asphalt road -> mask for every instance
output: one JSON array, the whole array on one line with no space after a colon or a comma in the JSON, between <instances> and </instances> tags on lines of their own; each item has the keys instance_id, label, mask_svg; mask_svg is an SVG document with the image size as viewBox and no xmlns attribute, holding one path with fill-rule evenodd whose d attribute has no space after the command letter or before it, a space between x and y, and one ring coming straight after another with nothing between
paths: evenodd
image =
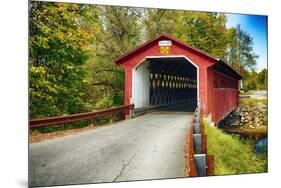
<instances>
[{"instance_id":1,"label":"asphalt road","mask_svg":"<svg viewBox=\"0 0 281 188\"><path fill-rule=\"evenodd\" d=\"M247 97L245 98L261 99L266 99L267 97L267 90L256 90L258 91L253 91L247 94L242 94L239 96L243 98Z\"/></svg>"},{"instance_id":2,"label":"asphalt road","mask_svg":"<svg viewBox=\"0 0 281 188\"><path fill-rule=\"evenodd\" d=\"M255 91L249 94L250 97L252 98L259 99L259 98L267 96L267 91L265 90L257 90L259 91Z\"/></svg>"},{"instance_id":3,"label":"asphalt road","mask_svg":"<svg viewBox=\"0 0 281 188\"><path fill-rule=\"evenodd\" d=\"M191 124L191 110L186 108L177 107L151 113L128 120L118 122L112 125L76 134L36 143L30 144L29 153L29 178L30 186L43 186L71 184L111 182L150 179L175 178L184 176L185 159L184 158L184 145L186 141L186 136Z\"/></svg>"}]
</instances>

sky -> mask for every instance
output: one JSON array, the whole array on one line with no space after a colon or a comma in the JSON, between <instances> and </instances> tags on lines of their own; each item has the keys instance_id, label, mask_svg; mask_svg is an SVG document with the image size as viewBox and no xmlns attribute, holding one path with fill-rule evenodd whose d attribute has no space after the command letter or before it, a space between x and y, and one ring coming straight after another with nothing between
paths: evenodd
<instances>
[{"instance_id":1,"label":"sky","mask_svg":"<svg viewBox=\"0 0 281 188\"><path fill-rule=\"evenodd\" d=\"M253 15L239 14L224 14L226 15L228 19L226 25L228 28L232 27L236 27L236 25L240 24L242 30L248 33L253 39L253 50L255 54L259 55L259 57L257 60L256 71L260 72L263 68L267 68L267 25L266 16Z\"/></svg>"}]
</instances>

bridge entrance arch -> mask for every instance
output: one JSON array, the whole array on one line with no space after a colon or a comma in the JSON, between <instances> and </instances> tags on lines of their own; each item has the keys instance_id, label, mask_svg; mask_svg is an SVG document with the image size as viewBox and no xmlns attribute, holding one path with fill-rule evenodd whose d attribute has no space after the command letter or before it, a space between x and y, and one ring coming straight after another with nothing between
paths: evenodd
<instances>
[{"instance_id":1,"label":"bridge entrance arch","mask_svg":"<svg viewBox=\"0 0 281 188\"><path fill-rule=\"evenodd\" d=\"M132 102L136 111L141 110L181 103L185 103L193 106L197 104L199 100L199 94L198 89L199 83L198 79L199 79L198 73L199 74L198 66L185 56L147 56L144 60L139 63L132 71Z\"/></svg>"}]
</instances>

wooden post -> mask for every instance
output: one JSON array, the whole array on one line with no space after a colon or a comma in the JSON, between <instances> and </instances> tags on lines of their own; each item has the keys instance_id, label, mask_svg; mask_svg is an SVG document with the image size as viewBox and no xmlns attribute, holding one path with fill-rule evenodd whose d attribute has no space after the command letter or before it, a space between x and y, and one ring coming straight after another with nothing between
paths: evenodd
<instances>
[{"instance_id":1,"label":"wooden post","mask_svg":"<svg viewBox=\"0 0 281 188\"><path fill-rule=\"evenodd\" d=\"M64 124L61 124L61 130L64 131Z\"/></svg>"},{"instance_id":2,"label":"wooden post","mask_svg":"<svg viewBox=\"0 0 281 188\"><path fill-rule=\"evenodd\" d=\"M111 124L113 121L113 116L114 118L113 114L111 114L109 115L110 121Z\"/></svg>"},{"instance_id":3,"label":"wooden post","mask_svg":"<svg viewBox=\"0 0 281 188\"><path fill-rule=\"evenodd\" d=\"M93 124L94 120L92 117L90 120L90 126L94 126L94 122Z\"/></svg>"},{"instance_id":4,"label":"wooden post","mask_svg":"<svg viewBox=\"0 0 281 188\"><path fill-rule=\"evenodd\" d=\"M190 177L197 177L198 175L197 170L195 165L194 154L194 150L193 135L193 126L192 126L190 131L189 134L189 144L188 142L189 146L189 165L190 169L189 174Z\"/></svg>"},{"instance_id":5,"label":"wooden post","mask_svg":"<svg viewBox=\"0 0 281 188\"><path fill-rule=\"evenodd\" d=\"M125 116L125 119L131 119L132 118L133 108L134 110L134 105L132 104L127 111L126 109L125 112L126 115ZM127 114L127 112L128 112L128 113Z\"/></svg>"},{"instance_id":6,"label":"wooden post","mask_svg":"<svg viewBox=\"0 0 281 188\"><path fill-rule=\"evenodd\" d=\"M201 138L202 140L201 144L202 143L201 149L201 153L204 153L202 154L207 153L207 135L203 135L203 133Z\"/></svg>"},{"instance_id":7,"label":"wooden post","mask_svg":"<svg viewBox=\"0 0 281 188\"><path fill-rule=\"evenodd\" d=\"M214 156L212 155L208 155L206 156L207 170L207 176L213 176L214 174Z\"/></svg>"}]
</instances>

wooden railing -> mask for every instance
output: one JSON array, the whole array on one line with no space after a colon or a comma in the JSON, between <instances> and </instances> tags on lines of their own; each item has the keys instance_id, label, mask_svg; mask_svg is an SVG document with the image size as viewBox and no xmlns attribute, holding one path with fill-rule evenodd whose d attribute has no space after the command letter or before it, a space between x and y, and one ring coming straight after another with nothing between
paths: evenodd
<instances>
[{"instance_id":1,"label":"wooden railing","mask_svg":"<svg viewBox=\"0 0 281 188\"><path fill-rule=\"evenodd\" d=\"M188 135L188 145L189 149L188 158L189 168L189 172L188 176L190 177L203 176L209 176L214 175L214 156L212 155L208 155L207 152L207 136L204 132L203 119L202 113L197 107L193 115L191 128Z\"/></svg>"},{"instance_id":2,"label":"wooden railing","mask_svg":"<svg viewBox=\"0 0 281 188\"><path fill-rule=\"evenodd\" d=\"M192 119L192 123L191 127L192 126L188 134L188 151L189 149L188 157L189 163L188 161L189 167L189 172L188 176L191 177L197 177L198 175L194 159L194 152L195 154L194 150L193 135L193 128L195 112L194 111Z\"/></svg>"},{"instance_id":3,"label":"wooden railing","mask_svg":"<svg viewBox=\"0 0 281 188\"><path fill-rule=\"evenodd\" d=\"M30 120L29 124L30 128L39 127L41 127L53 125L63 125L66 123L70 123L77 122L85 120L89 120L89 121L93 122L94 119L105 115L109 115L118 113L123 112L127 114L130 114L130 112L133 108L133 104L131 105L125 105L120 107L107 109L93 112L82 113L76 114L67 115L51 117L34 119Z\"/></svg>"}]
</instances>

